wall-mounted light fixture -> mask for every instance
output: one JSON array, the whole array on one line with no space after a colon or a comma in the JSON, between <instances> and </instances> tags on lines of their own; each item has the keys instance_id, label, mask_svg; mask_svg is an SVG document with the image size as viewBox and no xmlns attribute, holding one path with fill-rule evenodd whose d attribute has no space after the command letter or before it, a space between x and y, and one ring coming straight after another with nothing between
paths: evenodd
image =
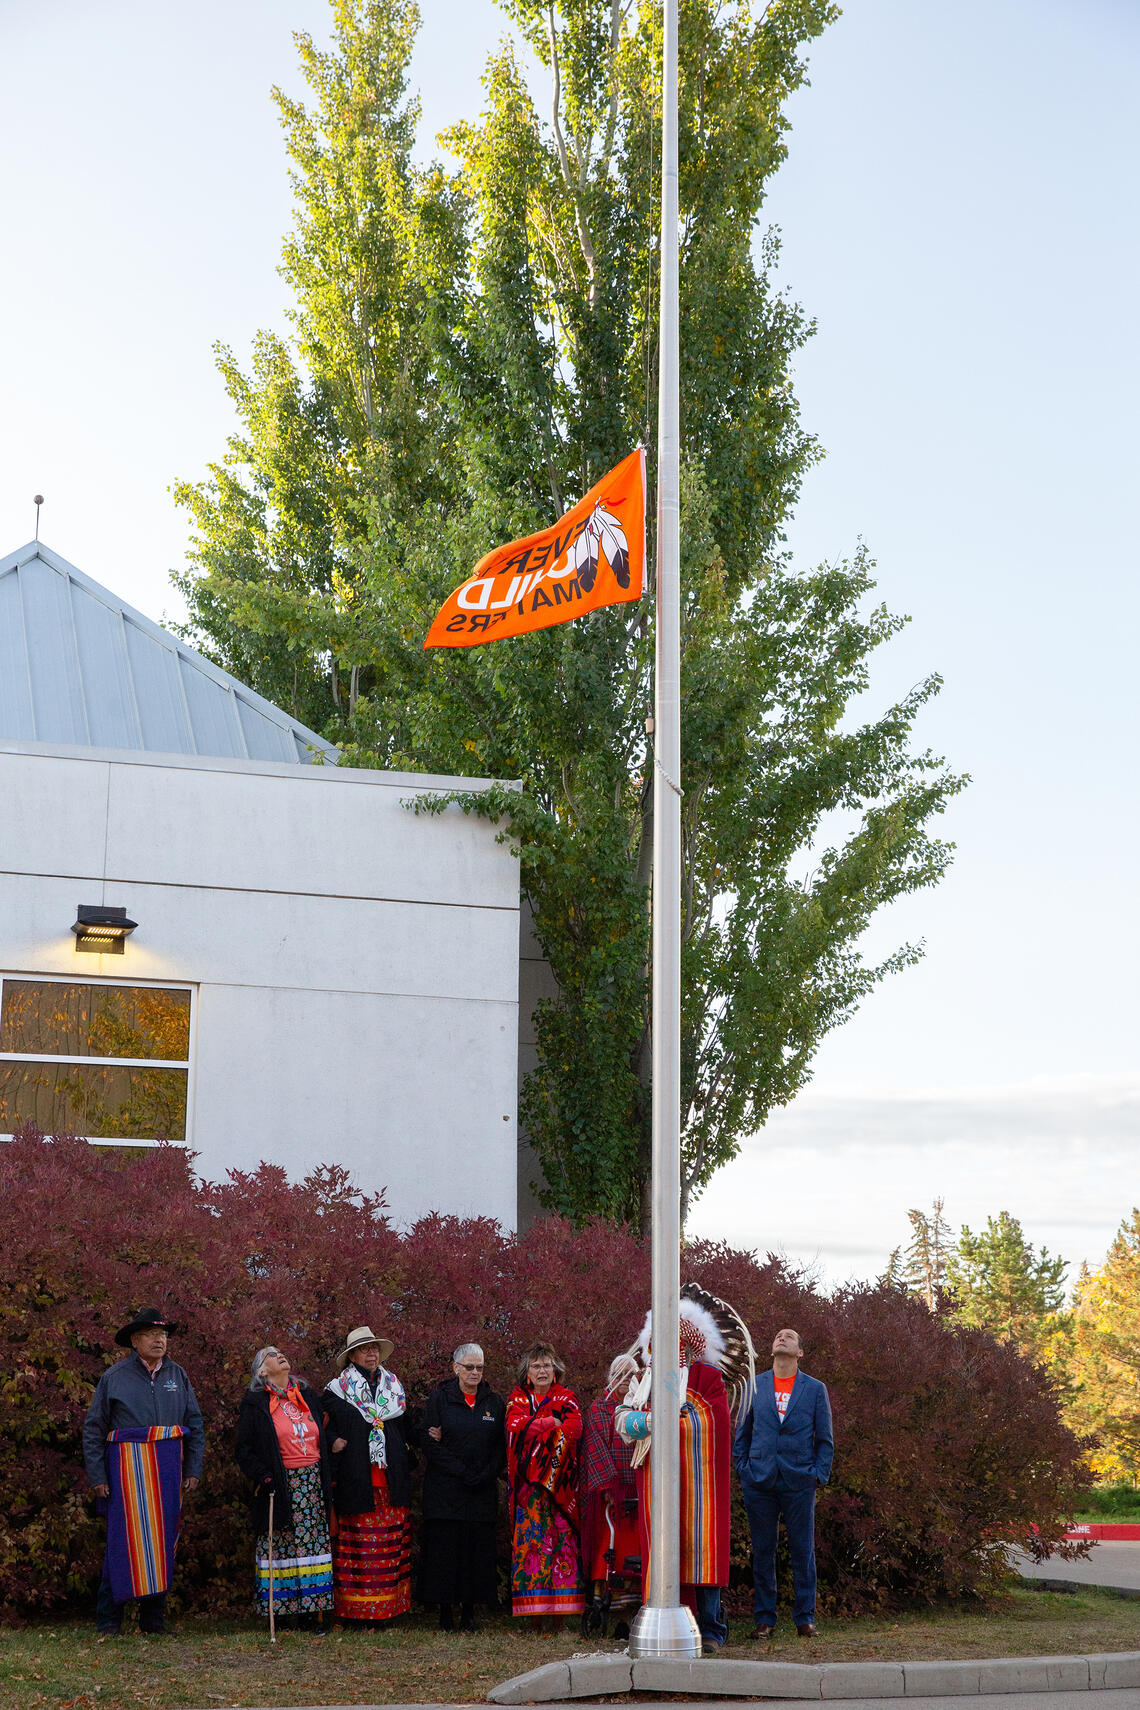
<instances>
[{"instance_id":1,"label":"wall-mounted light fixture","mask_svg":"<svg viewBox=\"0 0 1140 1710\"><path fill-rule=\"evenodd\" d=\"M106 954L123 954L125 939L135 930L138 923L128 918L124 908L101 905L77 905L77 919L71 928L76 938L75 951Z\"/></svg>"}]
</instances>

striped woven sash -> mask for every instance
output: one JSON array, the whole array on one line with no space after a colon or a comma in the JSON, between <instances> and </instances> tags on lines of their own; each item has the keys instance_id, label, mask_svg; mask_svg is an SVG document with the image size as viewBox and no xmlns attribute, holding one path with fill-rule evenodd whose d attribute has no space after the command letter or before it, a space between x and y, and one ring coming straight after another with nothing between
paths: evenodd
<instances>
[{"instance_id":1,"label":"striped woven sash","mask_svg":"<svg viewBox=\"0 0 1140 1710\"><path fill-rule=\"evenodd\" d=\"M120 1429L108 1433L107 1464L110 1489L106 1561L106 1569L115 1603L165 1592L171 1583L180 1519L182 1462L181 1438L186 1434L183 1426Z\"/></svg>"}]
</instances>

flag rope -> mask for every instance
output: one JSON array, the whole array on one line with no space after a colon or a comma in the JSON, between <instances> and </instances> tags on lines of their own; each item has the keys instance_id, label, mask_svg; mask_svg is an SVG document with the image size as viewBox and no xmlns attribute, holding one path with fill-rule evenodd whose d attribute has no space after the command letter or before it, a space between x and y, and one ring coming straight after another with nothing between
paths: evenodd
<instances>
[{"instance_id":1,"label":"flag rope","mask_svg":"<svg viewBox=\"0 0 1140 1710\"><path fill-rule=\"evenodd\" d=\"M654 758L654 765L669 786L679 798L683 798L685 793L682 787L672 778L655 753Z\"/></svg>"}]
</instances>

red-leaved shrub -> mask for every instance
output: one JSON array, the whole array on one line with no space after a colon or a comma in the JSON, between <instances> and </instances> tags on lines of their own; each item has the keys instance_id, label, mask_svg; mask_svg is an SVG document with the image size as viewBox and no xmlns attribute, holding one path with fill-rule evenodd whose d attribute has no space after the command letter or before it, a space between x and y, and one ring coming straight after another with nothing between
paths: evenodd
<instances>
[{"instance_id":1,"label":"red-leaved shrub","mask_svg":"<svg viewBox=\"0 0 1140 1710\"><path fill-rule=\"evenodd\" d=\"M598 1223L582 1230L548 1218L517 1239L486 1219L427 1216L403 1236L389 1223L382 1199L359 1195L343 1169L325 1166L299 1185L271 1164L216 1184L198 1182L180 1147L121 1154L25 1129L0 1155L0 1619L18 1620L87 1599L98 1577L103 1545L82 1471L78 1436L93 1384L116 1355L112 1334L141 1306L156 1305L185 1326L170 1351L191 1375L208 1427L204 1485L186 1504L175 1589L182 1604L219 1614L249 1607L252 1545L244 1488L232 1459L233 1427L254 1351L271 1340L286 1348L297 1371L322 1386L347 1329L365 1321L397 1344L392 1363L417 1407L465 1339L483 1344L493 1386L507 1393L519 1352L540 1335L556 1344L584 1403L598 1391L611 1355L633 1341L649 1299L649 1255L626 1231ZM682 1273L732 1302L749 1324L761 1354L784 1323L799 1328L807 1349L805 1368L829 1384L838 1446L832 1483L819 1499L817 1546L822 1602L848 1611L985 1591L999 1581L1009 1540L1042 1551L1056 1544L1088 1474L1045 1375L986 1334L955 1329L897 1290L854 1287L826 1297L780 1262L701 1242L684 1251ZM733 1536L734 1581L749 1576L748 1529L737 1494Z\"/></svg>"}]
</instances>

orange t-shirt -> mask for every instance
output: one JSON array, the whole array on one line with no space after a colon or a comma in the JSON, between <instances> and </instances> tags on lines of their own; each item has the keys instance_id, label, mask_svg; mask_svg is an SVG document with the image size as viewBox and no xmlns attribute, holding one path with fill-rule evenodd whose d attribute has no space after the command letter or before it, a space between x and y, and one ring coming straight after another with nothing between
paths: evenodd
<instances>
[{"instance_id":1,"label":"orange t-shirt","mask_svg":"<svg viewBox=\"0 0 1140 1710\"><path fill-rule=\"evenodd\" d=\"M776 1404L780 1420L784 1419L795 1382L795 1375L785 1378L773 1377Z\"/></svg>"},{"instance_id":2,"label":"orange t-shirt","mask_svg":"<svg viewBox=\"0 0 1140 1710\"><path fill-rule=\"evenodd\" d=\"M320 1457L320 1437L317 1423L304 1405L299 1393L291 1384L284 1398L275 1394L271 1402L271 1416L276 1432L284 1466L291 1469L318 1464Z\"/></svg>"}]
</instances>

